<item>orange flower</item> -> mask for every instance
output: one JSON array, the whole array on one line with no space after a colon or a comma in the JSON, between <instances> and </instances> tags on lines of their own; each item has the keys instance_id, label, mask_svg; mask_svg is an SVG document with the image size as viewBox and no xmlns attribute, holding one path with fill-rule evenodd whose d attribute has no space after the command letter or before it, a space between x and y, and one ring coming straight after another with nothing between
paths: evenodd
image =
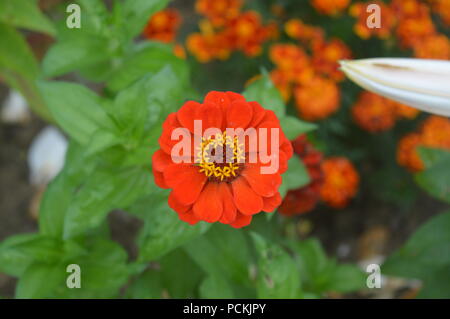
<instances>
[{"instance_id":1,"label":"orange flower","mask_svg":"<svg viewBox=\"0 0 450 319\"><path fill-rule=\"evenodd\" d=\"M196 11L201 14L207 17L211 21L214 26L222 26L230 20L235 18L239 15L242 4L242 0L213 0L215 1L207 0L197 0L196 5Z\"/></svg>"},{"instance_id":2,"label":"orange flower","mask_svg":"<svg viewBox=\"0 0 450 319\"><path fill-rule=\"evenodd\" d=\"M146 26L143 33L145 38L149 39L156 40L167 43L173 42L176 36L176 33L181 23L181 17L178 11L174 9L167 9L162 11L161 11L154 14L149 21Z\"/></svg>"},{"instance_id":3,"label":"orange flower","mask_svg":"<svg viewBox=\"0 0 450 319\"><path fill-rule=\"evenodd\" d=\"M322 157L322 153L316 150L311 143L307 141L306 135L301 135L292 142L294 153L302 160L306 167L311 180L309 184L298 189L288 191L279 209L279 211L282 215L289 216L308 212L314 209L320 198L320 191L323 181L323 176L321 168Z\"/></svg>"},{"instance_id":4,"label":"orange flower","mask_svg":"<svg viewBox=\"0 0 450 319\"><path fill-rule=\"evenodd\" d=\"M214 59L219 59L224 60L228 58L230 54L230 50L228 45L226 44L228 40L227 40L226 36L222 33L203 34L199 33L193 33L188 36L186 43L187 49L195 56L197 60L203 63L209 62Z\"/></svg>"},{"instance_id":5,"label":"orange flower","mask_svg":"<svg viewBox=\"0 0 450 319\"><path fill-rule=\"evenodd\" d=\"M335 15L341 12L349 6L350 0L311 0L311 3L314 8L319 12L323 14L330 15Z\"/></svg>"},{"instance_id":6,"label":"orange flower","mask_svg":"<svg viewBox=\"0 0 450 319\"><path fill-rule=\"evenodd\" d=\"M396 21L395 16L392 10L387 5L382 2L378 1L372 1L369 3L360 3L360 2L353 4L350 8L350 15L357 18L357 22L354 26L354 31L359 37L363 39L367 39L374 36L384 39L388 38L391 34L391 31L395 25ZM376 4L380 6L381 12L381 28L368 28L367 21L372 12L367 12L367 6L370 4Z\"/></svg>"},{"instance_id":7,"label":"orange flower","mask_svg":"<svg viewBox=\"0 0 450 319\"><path fill-rule=\"evenodd\" d=\"M289 101L291 94L292 86L289 78L286 74L286 73L281 70L277 69L275 69L270 72L270 75L271 79L275 86L279 91L282 97L285 102Z\"/></svg>"},{"instance_id":8,"label":"orange flower","mask_svg":"<svg viewBox=\"0 0 450 319\"><path fill-rule=\"evenodd\" d=\"M436 30L431 17L429 7L422 3L416 0L408 0L406 1L394 1L392 5L399 19L398 27L396 32L401 44L405 48L412 48L416 45L420 45L420 42L426 38L435 34Z\"/></svg>"},{"instance_id":9,"label":"orange flower","mask_svg":"<svg viewBox=\"0 0 450 319\"><path fill-rule=\"evenodd\" d=\"M440 35L436 35L432 35L427 37L422 41L417 42L414 46L414 53L415 57L419 58L428 59L435 59L450 60L450 41L447 36L442 34Z\"/></svg>"},{"instance_id":10,"label":"orange flower","mask_svg":"<svg viewBox=\"0 0 450 319\"><path fill-rule=\"evenodd\" d=\"M433 116L428 117L424 122L422 126L422 140L424 145L430 147L441 148L446 149L450 149L450 119L438 116Z\"/></svg>"},{"instance_id":11,"label":"orange flower","mask_svg":"<svg viewBox=\"0 0 450 319\"><path fill-rule=\"evenodd\" d=\"M310 81L294 89L294 93L296 105L297 108L301 117L306 120L313 121L324 119L334 113L338 109L340 100L340 92L335 82L327 79L316 76Z\"/></svg>"},{"instance_id":12,"label":"orange flower","mask_svg":"<svg viewBox=\"0 0 450 319\"><path fill-rule=\"evenodd\" d=\"M420 131L417 133L411 133L403 137L398 144L397 153L397 159L398 163L413 172L424 170L424 165L417 152L417 147L422 146L450 150L450 119L434 115L428 117L422 124Z\"/></svg>"},{"instance_id":13,"label":"orange flower","mask_svg":"<svg viewBox=\"0 0 450 319\"><path fill-rule=\"evenodd\" d=\"M276 44L271 46L269 53L270 58L272 61L288 80L297 83L305 83L311 80L314 74L309 58L302 48L296 45L292 44Z\"/></svg>"},{"instance_id":14,"label":"orange flower","mask_svg":"<svg viewBox=\"0 0 450 319\"><path fill-rule=\"evenodd\" d=\"M338 39L332 39L331 41L325 42L316 42L313 48L313 57L312 62L315 69L318 72L328 76L336 81L340 81L345 78L343 73L339 70L339 66L338 61L344 59L350 59L352 55L350 50L345 43Z\"/></svg>"},{"instance_id":15,"label":"orange flower","mask_svg":"<svg viewBox=\"0 0 450 319\"><path fill-rule=\"evenodd\" d=\"M353 165L348 159L341 157L334 157L325 160L322 164L322 169L324 176L323 186L321 188L321 194L322 200L326 202L330 206L336 208L344 208L348 203L350 199L354 197L357 191L359 183L359 176Z\"/></svg>"},{"instance_id":16,"label":"orange flower","mask_svg":"<svg viewBox=\"0 0 450 319\"><path fill-rule=\"evenodd\" d=\"M180 44L175 44L174 48L173 46L173 51L174 55L181 59L186 59L186 53L184 47Z\"/></svg>"},{"instance_id":17,"label":"orange flower","mask_svg":"<svg viewBox=\"0 0 450 319\"><path fill-rule=\"evenodd\" d=\"M395 112L397 117L409 119L413 119L417 117L417 116L420 112L421 111L417 109L397 102L392 101L395 107Z\"/></svg>"},{"instance_id":18,"label":"orange flower","mask_svg":"<svg viewBox=\"0 0 450 319\"><path fill-rule=\"evenodd\" d=\"M433 6L433 11L437 13L441 17L443 21L446 25L450 25L450 2L447 0L429 0L432 2Z\"/></svg>"},{"instance_id":19,"label":"orange flower","mask_svg":"<svg viewBox=\"0 0 450 319\"><path fill-rule=\"evenodd\" d=\"M285 25L285 31L289 37L303 42L306 44L312 44L318 41L322 42L324 38L324 33L323 29L305 24L299 19L290 19Z\"/></svg>"},{"instance_id":20,"label":"orange flower","mask_svg":"<svg viewBox=\"0 0 450 319\"><path fill-rule=\"evenodd\" d=\"M152 165L155 182L159 187L172 189L168 201L169 206L176 212L181 220L193 224L199 221L218 222L238 228L248 225L251 221L253 215L263 211L272 213L282 202L278 189L282 181L281 176L287 169L287 162L293 154L292 146L281 130L279 121L274 112L263 108L256 102L248 102L242 95L231 92L218 92L214 91L207 94L202 104L188 100L176 113L170 113L163 125L163 132L159 139L160 149L153 154ZM279 132L277 154L266 154L277 157L279 168L270 174L263 174L260 168L269 166L260 162L261 153L267 153L269 146L261 142L260 128L267 128L271 135L276 128ZM243 145L239 136L233 136L227 133L227 128L254 128L254 134L250 134L258 141L257 145ZM190 142L188 150L178 148L180 141L172 139L172 133L179 133ZM194 121L200 120L202 124L201 132L195 129ZM215 132L206 134L206 129L217 128ZM268 140L273 142L274 136L268 136ZM187 159L188 163L179 161ZM229 154L233 155L231 160Z\"/></svg>"},{"instance_id":21,"label":"orange flower","mask_svg":"<svg viewBox=\"0 0 450 319\"><path fill-rule=\"evenodd\" d=\"M235 18L227 22L226 31L232 42L233 47L238 50L242 50L247 56L255 56L260 54L262 50L261 46L264 42L277 36L277 32L276 25L274 24L263 25L261 17L259 13L255 11L248 11L239 15Z\"/></svg>"},{"instance_id":22,"label":"orange flower","mask_svg":"<svg viewBox=\"0 0 450 319\"><path fill-rule=\"evenodd\" d=\"M417 146L421 145L422 143L421 135L417 133L410 133L402 138L399 143L397 149L397 162L402 166L406 167L409 171L415 172L423 170L424 165L417 152Z\"/></svg>"},{"instance_id":23,"label":"orange flower","mask_svg":"<svg viewBox=\"0 0 450 319\"><path fill-rule=\"evenodd\" d=\"M396 119L396 109L391 101L376 94L370 92L364 91L360 95L356 103L352 108L352 114L355 121L360 127L370 132L379 132L388 130L394 126Z\"/></svg>"}]
</instances>

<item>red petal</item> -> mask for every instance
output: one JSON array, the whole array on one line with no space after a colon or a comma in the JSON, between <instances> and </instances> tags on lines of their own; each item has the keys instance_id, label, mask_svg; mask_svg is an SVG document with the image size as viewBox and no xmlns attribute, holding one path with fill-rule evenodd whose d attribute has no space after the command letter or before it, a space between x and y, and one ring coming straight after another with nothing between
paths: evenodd
<instances>
[{"instance_id":1,"label":"red petal","mask_svg":"<svg viewBox=\"0 0 450 319\"><path fill-rule=\"evenodd\" d=\"M226 93L229 98L231 102L237 100L241 100L245 101L246 100L244 96L240 94L234 92L228 91Z\"/></svg>"},{"instance_id":2,"label":"red petal","mask_svg":"<svg viewBox=\"0 0 450 319\"><path fill-rule=\"evenodd\" d=\"M218 105L207 102L207 103L203 104L201 108L196 112L198 112L197 116L202 122L202 133L209 128L217 128L222 130L223 116L221 108Z\"/></svg>"},{"instance_id":3,"label":"red petal","mask_svg":"<svg viewBox=\"0 0 450 319\"><path fill-rule=\"evenodd\" d=\"M269 213L272 212L281 204L282 200L281 196L279 192L277 192L274 196L270 197L264 197L263 200L264 203L263 210L264 211Z\"/></svg>"},{"instance_id":4,"label":"red petal","mask_svg":"<svg viewBox=\"0 0 450 319\"><path fill-rule=\"evenodd\" d=\"M274 195L277 191L282 182L281 177L279 173L271 174L261 174L261 165L247 165L241 173L245 178L251 187L258 195L266 197L270 197Z\"/></svg>"},{"instance_id":5,"label":"red petal","mask_svg":"<svg viewBox=\"0 0 450 319\"><path fill-rule=\"evenodd\" d=\"M236 215L237 211L235 204L234 206L233 196L230 187L228 183L220 183L219 186L219 193L222 199L223 209L222 218L221 216L220 222L226 224L228 224L232 222L236 219Z\"/></svg>"},{"instance_id":6,"label":"red petal","mask_svg":"<svg viewBox=\"0 0 450 319\"><path fill-rule=\"evenodd\" d=\"M226 128L241 128L246 129L251 120L253 115L252 107L248 103L244 101L236 100L231 105L226 112Z\"/></svg>"},{"instance_id":7,"label":"red petal","mask_svg":"<svg viewBox=\"0 0 450 319\"><path fill-rule=\"evenodd\" d=\"M196 117L197 113L197 111L201 106L201 104L197 102L193 101L188 101L182 106L176 114L177 114L177 118L181 125L186 128L189 129L190 132L194 133L194 120L199 118Z\"/></svg>"},{"instance_id":8,"label":"red petal","mask_svg":"<svg viewBox=\"0 0 450 319\"><path fill-rule=\"evenodd\" d=\"M262 108L260 104L256 102L249 102L253 109L253 117L251 122L249 126L252 127L256 128L259 123L261 123L261 122L265 115L266 111L266 110Z\"/></svg>"},{"instance_id":9,"label":"red petal","mask_svg":"<svg viewBox=\"0 0 450 319\"><path fill-rule=\"evenodd\" d=\"M204 99L203 103L209 102L217 105L224 111L228 108L231 102L231 101L228 95L224 92L214 91L212 91L208 93Z\"/></svg>"},{"instance_id":10,"label":"red petal","mask_svg":"<svg viewBox=\"0 0 450 319\"><path fill-rule=\"evenodd\" d=\"M258 213L262 210L263 205L263 201L261 196L257 195L247 182L244 177L239 177L232 182L232 187L234 202L236 206L239 211L246 215L252 215Z\"/></svg>"},{"instance_id":11,"label":"red petal","mask_svg":"<svg viewBox=\"0 0 450 319\"><path fill-rule=\"evenodd\" d=\"M240 213L238 213L234 222L229 225L235 228L241 228L246 226L249 225L252 219L252 216L250 215L244 215Z\"/></svg>"},{"instance_id":12,"label":"red petal","mask_svg":"<svg viewBox=\"0 0 450 319\"><path fill-rule=\"evenodd\" d=\"M220 219L222 215L223 209L222 199L219 193L219 183L209 182L205 187L194 204L193 209L194 214L199 220L203 220L211 223L216 222Z\"/></svg>"},{"instance_id":13,"label":"red petal","mask_svg":"<svg viewBox=\"0 0 450 319\"><path fill-rule=\"evenodd\" d=\"M198 218L196 218L192 211L192 210L187 211L189 212L183 213L177 213L179 218L179 219L192 225L193 225L200 221Z\"/></svg>"},{"instance_id":14,"label":"red petal","mask_svg":"<svg viewBox=\"0 0 450 319\"><path fill-rule=\"evenodd\" d=\"M164 177L166 184L173 188L174 195L180 204L184 205L188 205L192 204L196 201L200 194L207 180L206 176L198 171L198 167L192 165L186 164L170 164L164 171Z\"/></svg>"},{"instance_id":15,"label":"red petal","mask_svg":"<svg viewBox=\"0 0 450 319\"><path fill-rule=\"evenodd\" d=\"M180 203L179 202L174 195L174 191L170 192L168 199L168 204L172 209L178 213L185 213L189 210L191 209L192 205L184 205Z\"/></svg>"},{"instance_id":16,"label":"red petal","mask_svg":"<svg viewBox=\"0 0 450 319\"><path fill-rule=\"evenodd\" d=\"M152 159L152 166L155 170L159 172L163 172L166 167L170 164L172 163L171 157L166 153L161 150L158 150L153 154Z\"/></svg>"},{"instance_id":17,"label":"red petal","mask_svg":"<svg viewBox=\"0 0 450 319\"><path fill-rule=\"evenodd\" d=\"M152 170L154 178L155 183L158 187L165 188L170 188L165 182L164 178L163 173L157 171L153 168Z\"/></svg>"}]
</instances>

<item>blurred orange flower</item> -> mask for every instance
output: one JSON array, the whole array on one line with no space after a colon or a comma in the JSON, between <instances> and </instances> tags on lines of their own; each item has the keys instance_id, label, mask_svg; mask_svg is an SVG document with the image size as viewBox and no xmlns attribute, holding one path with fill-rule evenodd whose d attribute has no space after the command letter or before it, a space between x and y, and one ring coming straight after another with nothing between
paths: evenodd
<instances>
[{"instance_id":1,"label":"blurred orange flower","mask_svg":"<svg viewBox=\"0 0 450 319\"><path fill-rule=\"evenodd\" d=\"M417 42L414 47L414 53L415 57L419 58L428 59L435 59L450 60L450 41L448 37L442 34L432 35L427 37L421 41Z\"/></svg>"},{"instance_id":2,"label":"blurred orange flower","mask_svg":"<svg viewBox=\"0 0 450 319\"><path fill-rule=\"evenodd\" d=\"M351 5L349 12L351 16L357 18L357 22L354 26L354 31L359 37L363 39L367 39L374 36L384 39L388 38L391 34L391 32L395 25L396 19L394 13L391 8L382 2L378 1L372 1L369 3L363 3L359 2ZM373 13L371 12L367 12L367 6L370 4L376 4L380 6L381 12L381 28L369 28L367 24L368 17Z\"/></svg>"},{"instance_id":3,"label":"blurred orange flower","mask_svg":"<svg viewBox=\"0 0 450 319\"><path fill-rule=\"evenodd\" d=\"M441 17L443 21L446 25L450 25L450 1L446 0L429 0L432 4L433 11L437 13Z\"/></svg>"},{"instance_id":4,"label":"blurred orange flower","mask_svg":"<svg viewBox=\"0 0 450 319\"><path fill-rule=\"evenodd\" d=\"M312 62L315 69L318 72L328 76L334 80L339 81L343 80L345 78L343 73L339 70L339 66L338 61L344 59L350 59L352 56L351 51L345 43L339 39L335 38L327 42L322 41L320 42L317 41L313 46L313 57Z\"/></svg>"},{"instance_id":5,"label":"blurred orange flower","mask_svg":"<svg viewBox=\"0 0 450 319\"><path fill-rule=\"evenodd\" d=\"M424 169L424 165L417 152L417 147L420 146L450 150L450 119L434 115L428 117L423 123L419 132L410 133L402 138L398 144L397 153L397 162L411 171L414 172L420 171Z\"/></svg>"},{"instance_id":6,"label":"blurred orange flower","mask_svg":"<svg viewBox=\"0 0 450 319\"><path fill-rule=\"evenodd\" d=\"M409 170L413 172L417 172L418 171L423 170L424 166L422 161L419 156L417 152L417 146L421 145L422 141L421 139L421 135L417 133L410 133L402 138L399 143L397 149L397 161L400 165L405 167Z\"/></svg>"},{"instance_id":7,"label":"blurred orange flower","mask_svg":"<svg viewBox=\"0 0 450 319\"><path fill-rule=\"evenodd\" d=\"M198 33L193 33L188 36L186 45L188 50L195 56L197 60L203 63L209 62L214 59L219 59L224 60L228 58L230 54L230 50L226 44L227 40L225 36L221 33L204 34Z\"/></svg>"},{"instance_id":8,"label":"blurred orange flower","mask_svg":"<svg viewBox=\"0 0 450 319\"><path fill-rule=\"evenodd\" d=\"M155 40L167 43L173 42L175 39L177 31L180 26L182 21L180 13L175 9L170 8L158 12L154 14L148 22L143 32L144 37L148 39Z\"/></svg>"},{"instance_id":9,"label":"blurred orange flower","mask_svg":"<svg viewBox=\"0 0 450 319\"><path fill-rule=\"evenodd\" d=\"M310 179L310 183L307 185L298 189L288 191L278 211L283 215L288 216L305 213L311 211L317 204L320 199L320 191L323 181L323 175L321 167L322 159L322 153L316 150L312 144L307 139L306 135L301 135L292 142L294 153L301 159L307 168Z\"/></svg>"},{"instance_id":10,"label":"blurred orange flower","mask_svg":"<svg viewBox=\"0 0 450 319\"><path fill-rule=\"evenodd\" d=\"M335 15L341 12L349 6L350 0L311 0L311 3L314 8L319 12L323 14L330 15Z\"/></svg>"},{"instance_id":11,"label":"blurred orange flower","mask_svg":"<svg viewBox=\"0 0 450 319\"><path fill-rule=\"evenodd\" d=\"M242 4L242 0L213 0L215 1L207 0L197 0L195 8L197 12L203 15L209 19L214 26L222 26L230 20L235 18L239 15Z\"/></svg>"},{"instance_id":12,"label":"blurred orange flower","mask_svg":"<svg viewBox=\"0 0 450 319\"><path fill-rule=\"evenodd\" d=\"M370 132L378 132L385 131L391 128L395 125L396 115L395 107L391 101L376 94L365 91L360 94L358 99L352 108L352 116L356 123L362 128Z\"/></svg>"},{"instance_id":13,"label":"blurred orange flower","mask_svg":"<svg viewBox=\"0 0 450 319\"><path fill-rule=\"evenodd\" d=\"M395 112L397 117L402 118L409 119L413 119L417 117L417 116L420 112L421 111L417 109L397 102L392 101L395 107Z\"/></svg>"},{"instance_id":14,"label":"blurred orange flower","mask_svg":"<svg viewBox=\"0 0 450 319\"><path fill-rule=\"evenodd\" d=\"M309 81L313 76L314 72L308 56L302 48L296 45L292 44L276 44L271 46L269 53L269 56L271 60L284 75L288 80L297 83L304 83Z\"/></svg>"},{"instance_id":15,"label":"blurred orange flower","mask_svg":"<svg viewBox=\"0 0 450 319\"><path fill-rule=\"evenodd\" d=\"M238 50L242 50L247 56L255 56L260 54L262 50L261 46L266 41L275 38L277 35L277 29L275 24L263 25L261 15L255 11L248 11L241 14L234 19L228 21L226 30L233 44L233 47Z\"/></svg>"},{"instance_id":16,"label":"blurred orange flower","mask_svg":"<svg viewBox=\"0 0 450 319\"><path fill-rule=\"evenodd\" d=\"M335 82L331 80L317 76L308 82L295 88L294 91L295 100L297 109L301 117L306 120L313 121L324 119L334 113L338 109L340 101L340 92Z\"/></svg>"},{"instance_id":17,"label":"blurred orange flower","mask_svg":"<svg viewBox=\"0 0 450 319\"><path fill-rule=\"evenodd\" d=\"M322 169L324 176L324 181L321 190L321 197L329 206L340 209L345 207L348 203L355 195L357 191L359 183L359 175L351 162L347 159L343 157L332 157L323 161L322 165Z\"/></svg>"},{"instance_id":18,"label":"blurred orange flower","mask_svg":"<svg viewBox=\"0 0 450 319\"><path fill-rule=\"evenodd\" d=\"M304 23L299 19L292 19L285 23L285 31L288 36L292 38L303 42L306 44L312 44L317 41L322 42L324 38L324 32L322 28L318 27L311 26Z\"/></svg>"}]
</instances>

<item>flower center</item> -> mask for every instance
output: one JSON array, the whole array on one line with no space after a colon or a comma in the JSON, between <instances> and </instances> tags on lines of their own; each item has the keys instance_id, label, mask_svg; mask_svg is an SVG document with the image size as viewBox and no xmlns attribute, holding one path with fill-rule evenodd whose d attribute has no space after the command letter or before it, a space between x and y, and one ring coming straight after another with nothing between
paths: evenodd
<instances>
[{"instance_id":1,"label":"flower center","mask_svg":"<svg viewBox=\"0 0 450 319\"><path fill-rule=\"evenodd\" d=\"M202 138L201 144L197 149L197 154L196 161L199 167L199 171L203 173L212 181L221 181L229 182L236 178L243 167L245 159L245 155L243 149L243 145L239 143L238 137L233 137L229 136L224 132L212 136L208 138Z\"/></svg>"}]
</instances>

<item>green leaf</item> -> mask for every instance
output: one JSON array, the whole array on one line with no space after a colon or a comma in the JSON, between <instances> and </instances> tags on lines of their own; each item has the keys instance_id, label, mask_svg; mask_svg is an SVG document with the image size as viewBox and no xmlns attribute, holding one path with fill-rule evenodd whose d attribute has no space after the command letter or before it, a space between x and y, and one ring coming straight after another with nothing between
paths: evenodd
<instances>
[{"instance_id":1,"label":"green leaf","mask_svg":"<svg viewBox=\"0 0 450 319\"><path fill-rule=\"evenodd\" d=\"M230 299L235 298L233 291L229 284L223 277L217 276L213 276L209 275L202 283L200 286L200 297L207 299Z\"/></svg>"},{"instance_id":2,"label":"green leaf","mask_svg":"<svg viewBox=\"0 0 450 319\"><path fill-rule=\"evenodd\" d=\"M124 26L126 27L128 37L131 38L142 32L146 24L151 17L154 13L163 9L168 4L169 0L126 0L123 4L122 10L123 10L125 19L124 20L128 23Z\"/></svg>"},{"instance_id":3,"label":"green leaf","mask_svg":"<svg viewBox=\"0 0 450 319\"><path fill-rule=\"evenodd\" d=\"M113 48L110 48L109 39L97 35L81 34L78 37L72 36L68 39L62 39L54 44L48 51L45 56L42 63L43 70L45 77L55 77L69 72L78 70L88 66L97 65L104 61L108 60L112 54Z\"/></svg>"},{"instance_id":4,"label":"green leaf","mask_svg":"<svg viewBox=\"0 0 450 319\"><path fill-rule=\"evenodd\" d=\"M448 283L448 270L450 266L450 255L449 251L450 243L450 212L446 212L438 215L427 222L417 230L407 242L405 246L389 257L382 266L382 273L402 277L422 279L424 286L419 296L435 297L442 298L450 298L450 287L441 284L443 281Z\"/></svg>"},{"instance_id":5,"label":"green leaf","mask_svg":"<svg viewBox=\"0 0 450 319\"><path fill-rule=\"evenodd\" d=\"M97 160L91 158L87 159L80 145L72 141L69 145L66 155L64 168L55 179L53 179L47 187L40 205L39 216L39 228L41 234L58 238L62 238L64 227L64 220L67 212L72 202L76 192L87 178L90 176L97 165Z\"/></svg>"},{"instance_id":6,"label":"green leaf","mask_svg":"<svg viewBox=\"0 0 450 319\"><path fill-rule=\"evenodd\" d=\"M281 117L280 121L282 129L286 136L289 140L292 140L298 137L299 135L304 134L316 129L317 125L315 124L302 121L292 116L286 116L282 118Z\"/></svg>"},{"instance_id":7,"label":"green leaf","mask_svg":"<svg viewBox=\"0 0 450 319\"><path fill-rule=\"evenodd\" d=\"M426 166L425 170L416 174L415 179L419 186L432 196L444 201L450 203L450 152L441 150L420 148L419 153Z\"/></svg>"},{"instance_id":8,"label":"green leaf","mask_svg":"<svg viewBox=\"0 0 450 319\"><path fill-rule=\"evenodd\" d=\"M215 225L203 236L190 241L184 247L191 258L207 273L215 277L226 277L239 284L248 284L249 278L250 251L245 236L241 230L233 229L226 225L219 225Z\"/></svg>"},{"instance_id":9,"label":"green leaf","mask_svg":"<svg viewBox=\"0 0 450 319\"><path fill-rule=\"evenodd\" d=\"M327 291L335 291L343 293L347 293L355 291L362 289L366 287L366 283L367 275L360 269L357 266L348 264L341 264L336 267L332 279L327 287Z\"/></svg>"},{"instance_id":10,"label":"green leaf","mask_svg":"<svg viewBox=\"0 0 450 319\"><path fill-rule=\"evenodd\" d=\"M65 219L64 230L64 238L69 238L82 233L90 229L100 226L109 212L114 209L125 209L140 197L150 192L151 188L151 177L148 171L138 168L113 170L103 169L98 169L89 176L82 187L73 198Z\"/></svg>"},{"instance_id":11,"label":"green leaf","mask_svg":"<svg viewBox=\"0 0 450 319\"><path fill-rule=\"evenodd\" d=\"M255 101L261 104L261 106L267 109L274 111L277 116L281 119L285 116L285 106L281 95L274 85L267 73L265 73L262 78L254 82L247 87L243 93L247 101Z\"/></svg>"},{"instance_id":12,"label":"green leaf","mask_svg":"<svg viewBox=\"0 0 450 319\"><path fill-rule=\"evenodd\" d=\"M79 264L81 272L81 288L73 289L68 289L64 280L64 285L59 285L53 294L61 298L117 298L121 287L126 283L130 275L131 268L127 265L128 256L125 250L118 244L110 240L99 238L83 247L88 251L84 255L71 258L64 263L64 272L68 264ZM69 274L69 272L65 274L66 279Z\"/></svg>"},{"instance_id":13,"label":"green leaf","mask_svg":"<svg viewBox=\"0 0 450 319\"><path fill-rule=\"evenodd\" d=\"M41 298L52 297L52 292L56 287L64 282L65 284L65 265L59 263L51 264L40 262L36 262L27 267L26 271L19 279L16 289L16 298L20 299Z\"/></svg>"},{"instance_id":14,"label":"green leaf","mask_svg":"<svg viewBox=\"0 0 450 319\"><path fill-rule=\"evenodd\" d=\"M40 31L51 35L55 35L55 30L52 24L45 15L42 14L37 5L37 0L4 0L0 2L0 22L2 22L16 27L29 29L36 31Z\"/></svg>"},{"instance_id":15,"label":"green leaf","mask_svg":"<svg viewBox=\"0 0 450 319\"><path fill-rule=\"evenodd\" d=\"M46 119L51 119L50 113L45 104L35 84L35 81L39 73L39 69L37 61L27 43L21 34L11 26L0 23L0 53L0 75L6 82L10 86L21 92L28 102L31 108L39 115Z\"/></svg>"},{"instance_id":16,"label":"green leaf","mask_svg":"<svg viewBox=\"0 0 450 319\"><path fill-rule=\"evenodd\" d=\"M310 181L310 177L302 161L298 157L294 156L288 161L288 170L282 175L283 179L282 185L280 186L279 191L282 197L284 197L288 190L297 189L309 183Z\"/></svg>"},{"instance_id":17,"label":"green leaf","mask_svg":"<svg viewBox=\"0 0 450 319\"><path fill-rule=\"evenodd\" d=\"M175 212L167 205L168 191L158 189L154 186L151 194L135 203L129 210L132 213L145 220L145 224L139 235L138 242L140 249L140 254L138 260L141 262L154 260L159 258L188 241L198 236L206 231L210 225L206 223L201 222L196 225L191 225L180 220Z\"/></svg>"},{"instance_id":18,"label":"green leaf","mask_svg":"<svg viewBox=\"0 0 450 319\"><path fill-rule=\"evenodd\" d=\"M35 242L40 236L35 233L30 234L22 234L16 235L9 237L0 243L0 272L3 272L12 276L19 277L33 260L32 256L21 249L21 247L26 246L27 244Z\"/></svg>"},{"instance_id":19,"label":"green leaf","mask_svg":"<svg viewBox=\"0 0 450 319\"><path fill-rule=\"evenodd\" d=\"M153 73L157 72L167 65L170 65L179 80L187 81L188 75L188 68L185 61L174 56L172 49L170 46L160 43L147 41L147 42L134 48L123 60L111 75L107 83L107 88L113 92L119 91L127 87L148 73Z\"/></svg>"},{"instance_id":20,"label":"green leaf","mask_svg":"<svg viewBox=\"0 0 450 319\"><path fill-rule=\"evenodd\" d=\"M283 299L298 298L302 297L300 274L294 261L283 248L273 243L268 242L261 236L256 233L251 233L256 249L258 257L258 267L257 288L258 298L277 299Z\"/></svg>"},{"instance_id":21,"label":"green leaf","mask_svg":"<svg viewBox=\"0 0 450 319\"><path fill-rule=\"evenodd\" d=\"M95 131L101 128L111 128L113 125L110 119L101 105L102 101L100 97L90 90L80 85L66 82L39 82L38 86L50 110L53 117L59 126L68 134L80 144L87 144L90 140Z\"/></svg>"}]
</instances>

